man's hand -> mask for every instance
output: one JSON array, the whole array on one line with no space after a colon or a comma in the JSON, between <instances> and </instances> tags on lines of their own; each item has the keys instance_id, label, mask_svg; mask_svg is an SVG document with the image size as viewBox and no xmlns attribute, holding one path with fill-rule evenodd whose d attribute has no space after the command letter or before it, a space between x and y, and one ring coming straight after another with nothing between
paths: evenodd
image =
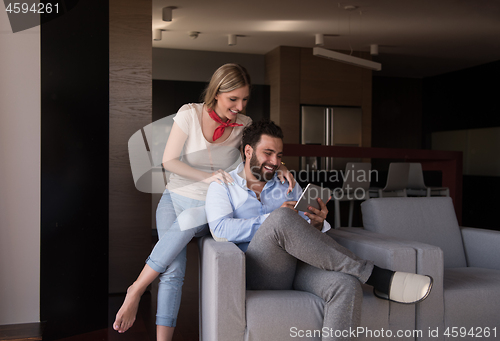
<instances>
[{"instance_id":1,"label":"man's hand","mask_svg":"<svg viewBox=\"0 0 500 341\"><path fill-rule=\"evenodd\" d=\"M320 206L320 210L317 209L311 206L308 207L309 211L313 212L312 213L306 212L303 213L310 219L310 224L316 228L320 230L323 228L324 220L326 219L328 212L328 210L325 203L319 198L317 200Z\"/></svg>"},{"instance_id":2,"label":"man's hand","mask_svg":"<svg viewBox=\"0 0 500 341\"><path fill-rule=\"evenodd\" d=\"M281 207L285 207L289 208L293 210L297 213L298 213L298 211L294 209L294 207L297 202L298 201L285 201L281 206Z\"/></svg>"}]
</instances>

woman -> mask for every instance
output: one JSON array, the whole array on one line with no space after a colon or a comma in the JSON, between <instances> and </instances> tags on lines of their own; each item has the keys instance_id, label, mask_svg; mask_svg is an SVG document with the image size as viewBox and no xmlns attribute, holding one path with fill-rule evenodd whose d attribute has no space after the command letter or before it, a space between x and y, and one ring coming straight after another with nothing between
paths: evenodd
<instances>
[{"instance_id":1,"label":"woman","mask_svg":"<svg viewBox=\"0 0 500 341\"><path fill-rule=\"evenodd\" d=\"M140 298L150 283L159 276L157 323L157 340L171 340L177 319L186 264L186 245L195 236L200 236L209 232L204 207L206 193L210 183L214 181L234 186L234 181L226 171L240 162L239 148L243 128L251 123L251 119L243 114L250 95L250 78L245 68L237 64L225 64L215 71L204 93L204 103L184 105L176 115L163 156L163 167L172 173L169 180L168 187L164 192L157 209L156 217L159 240L136 281L129 287L123 304L116 316L113 328L121 333L130 328L135 320ZM296 183L291 174L285 168L280 176L282 183L288 178L290 192Z\"/></svg>"}]
</instances>

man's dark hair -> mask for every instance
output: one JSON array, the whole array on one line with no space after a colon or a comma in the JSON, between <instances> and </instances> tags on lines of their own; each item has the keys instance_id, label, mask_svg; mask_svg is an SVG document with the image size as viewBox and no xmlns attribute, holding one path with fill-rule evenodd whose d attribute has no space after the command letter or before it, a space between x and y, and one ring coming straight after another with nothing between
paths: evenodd
<instances>
[{"instance_id":1,"label":"man's dark hair","mask_svg":"<svg viewBox=\"0 0 500 341\"><path fill-rule=\"evenodd\" d=\"M248 126L243 130L242 139L242 149L243 155L246 145L250 145L254 149L259 142L262 135L268 135L272 137L283 139L283 133L280 127L273 122L267 119L253 122Z\"/></svg>"}]
</instances>

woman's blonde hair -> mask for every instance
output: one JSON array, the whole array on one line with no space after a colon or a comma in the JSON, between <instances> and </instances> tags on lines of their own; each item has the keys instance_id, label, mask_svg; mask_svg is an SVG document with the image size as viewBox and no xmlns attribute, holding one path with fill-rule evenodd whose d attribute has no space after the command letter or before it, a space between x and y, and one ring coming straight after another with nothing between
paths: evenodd
<instances>
[{"instance_id":1,"label":"woman's blonde hair","mask_svg":"<svg viewBox=\"0 0 500 341\"><path fill-rule=\"evenodd\" d=\"M218 68L214 73L208 85L203 94L205 104L208 110L214 110L217 101L215 98L217 94L229 92L248 85L250 90L251 84L250 77L246 69L241 65L233 63L229 63Z\"/></svg>"}]
</instances>

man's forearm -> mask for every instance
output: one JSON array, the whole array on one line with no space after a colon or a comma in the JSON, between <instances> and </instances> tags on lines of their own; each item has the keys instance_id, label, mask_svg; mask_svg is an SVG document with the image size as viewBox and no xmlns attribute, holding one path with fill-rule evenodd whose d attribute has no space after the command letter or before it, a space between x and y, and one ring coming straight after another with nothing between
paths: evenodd
<instances>
[{"instance_id":1,"label":"man's forearm","mask_svg":"<svg viewBox=\"0 0 500 341\"><path fill-rule=\"evenodd\" d=\"M213 220L209 219L209 226L212 232L217 238L221 238L236 243L250 242L253 236L260 226L262 224L269 214L259 215L259 216L246 219L234 218L230 215Z\"/></svg>"}]
</instances>

